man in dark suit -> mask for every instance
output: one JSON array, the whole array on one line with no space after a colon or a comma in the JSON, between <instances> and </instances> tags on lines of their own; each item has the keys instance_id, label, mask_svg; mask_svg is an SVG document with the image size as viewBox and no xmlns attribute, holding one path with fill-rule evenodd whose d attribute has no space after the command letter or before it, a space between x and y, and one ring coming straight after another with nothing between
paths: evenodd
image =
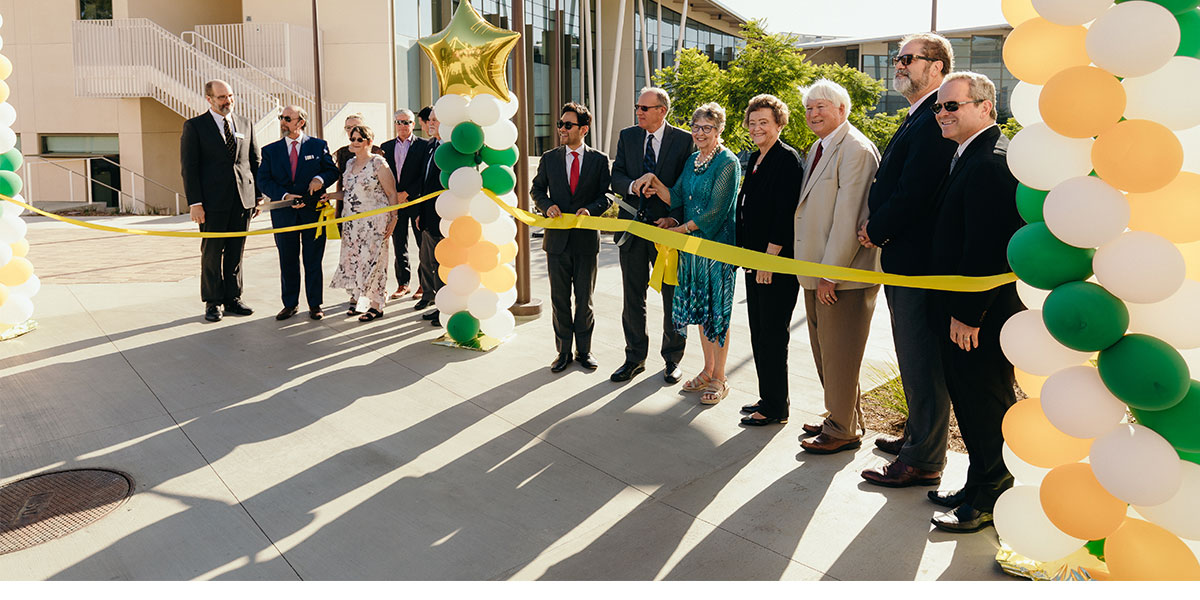
<instances>
[{"instance_id":1,"label":"man in dark suit","mask_svg":"<svg viewBox=\"0 0 1200 600\"><path fill-rule=\"evenodd\" d=\"M1006 412L1015 402L1013 366L1004 355L999 344L1000 329L1009 317L1024 309L1013 282L984 292L936 292L934 299L934 324L940 338L946 385L970 460L965 487L953 493L930 491L929 500L952 510L931 519L937 528L953 532L974 532L991 524L995 500L1014 483L1003 462L1001 423ZM944 136L958 144L947 176L937 193L937 210L932 239L931 267L934 273L967 276L987 276L1011 272L1005 253L1012 235L1023 225L1014 201L1017 182L1007 166L1008 141L996 124L996 87L986 76L969 72L956 72L945 79L933 109Z\"/></svg>"},{"instance_id":2,"label":"man in dark suit","mask_svg":"<svg viewBox=\"0 0 1200 600\"><path fill-rule=\"evenodd\" d=\"M420 175L424 164L420 162L418 155L422 154L421 149L429 142L413 134L415 115L408 108L395 111L394 118L396 137L382 144L381 149L397 183L397 189L403 194L405 184L402 180L404 176L415 177ZM391 295L391 299L397 299L409 294L411 277L408 254L408 241L410 225L417 244L419 255L420 232L416 227L415 219L419 212L419 207L415 206L397 211L398 220L392 235L392 241L395 252L395 273L398 285L397 290ZM410 198L400 197L400 203L406 202Z\"/></svg>"},{"instance_id":3,"label":"man in dark suit","mask_svg":"<svg viewBox=\"0 0 1200 600\"><path fill-rule=\"evenodd\" d=\"M210 107L210 111L185 121L181 136L181 170L192 221L198 223L202 232L246 232L256 203L256 179L260 158L250 121L239 115L233 115L234 95L228 83L213 79L205 84L205 97ZM202 263L201 294L206 306L205 319L218 322L222 317L221 306L227 312L239 315L250 315L254 311L241 301L242 285L242 260L246 237L202 238L201 245Z\"/></svg>"},{"instance_id":4,"label":"man in dark suit","mask_svg":"<svg viewBox=\"0 0 1200 600\"><path fill-rule=\"evenodd\" d=\"M298 225L315 223L318 219L317 201L324 190L338 182L339 173L326 142L306 135L307 113L297 105L283 108L279 118L283 138L263 147L258 179L260 191L271 201L292 200L293 206L271 210L272 227L277 229ZM283 309L276 315L276 320L286 320L297 313L301 280L301 254L303 254L305 289L310 319L322 319L323 279L321 265L327 238L315 228L305 230L274 234L280 265Z\"/></svg>"},{"instance_id":5,"label":"man in dark suit","mask_svg":"<svg viewBox=\"0 0 1200 600\"><path fill-rule=\"evenodd\" d=\"M632 219L666 228L677 226L682 219L682 209L672 215L669 210L670 198L662 199L655 195L643 197L631 192L633 182L643 175L652 172L668 187L675 184L693 150L693 145L690 133L665 122L670 110L670 98L662 88L643 88L635 108L638 125L623 129L620 133L615 160L612 169L612 190L623 197L619 218ZM646 297L651 268L658 255L653 242L618 232L617 237L623 280L623 300L622 323L626 344L625 362L610 378L616 382L626 381L645 370L644 364L649 348L646 320ZM677 383L683 375L679 366L686 344L685 332L674 327L671 322L674 286L663 284L662 289L663 317L661 354L665 361L664 380L669 383Z\"/></svg>"},{"instance_id":6,"label":"man in dark suit","mask_svg":"<svg viewBox=\"0 0 1200 600\"><path fill-rule=\"evenodd\" d=\"M935 34L917 34L904 39L898 56L894 58L896 72L893 86L912 104L907 117L886 147L868 196L869 216L859 231L859 241L867 248L881 247L881 267L884 272L905 275L929 275L929 240L934 212L935 192L947 169L956 144L943 138L931 110L938 87L953 67L953 54L948 40ZM890 313L894 342L909 413L903 437L894 440L876 439L876 446L899 457L884 467L862 471L862 477L871 483L891 487L938 484L945 461L948 438L950 402L944 385L938 339L929 321L929 291L915 288L885 286L884 291Z\"/></svg>"},{"instance_id":7,"label":"man in dark suit","mask_svg":"<svg viewBox=\"0 0 1200 600\"><path fill-rule=\"evenodd\" d=\"M434 304L437 292L444 284L439 275L439 266L435 253L436 246L444 237L441 231L441 220L436 210L436 200L428 200L416 206L414 222L420 233L418 278L423 294L414 306L414 310L422 310L433 304L435 309L421 316L436 327L441 327L440 314ZM434 161L434 153L441 142L438 119L431 109L427 118L422 121L423 127L430 137L422 145L414 145L407 158L406 165L412 165L401 172L402 185L398 189L401 203L444 189L441 179L441 171Z\"/></svg>"},{"instance_id":8,"label":"man in dark suit","mask_svg":"<svg viewBox=\"0 0 1200 600\"><path fill-rule=\"evenodd\" d=\"M551 365L551 372L561 373L572 361L572 341L578 362L591 372L599 367L590 350L594 323L592 296L596 280L600 239L597 231L574 228L566 230L546 229L542 246L546 252L551 291L552 317L558 355ZM565 213L599 216L611 205L607 195L611 179L608 156L582 143L590 128L591 115L587 107L574 103L567 103L562 107L557 125L558 139L563 145L543 153L530 190L531 197L539 209L549 218L558 218ZM572 291L574 296L574 311L572 311Z\"/></svg>"}]
</instances>

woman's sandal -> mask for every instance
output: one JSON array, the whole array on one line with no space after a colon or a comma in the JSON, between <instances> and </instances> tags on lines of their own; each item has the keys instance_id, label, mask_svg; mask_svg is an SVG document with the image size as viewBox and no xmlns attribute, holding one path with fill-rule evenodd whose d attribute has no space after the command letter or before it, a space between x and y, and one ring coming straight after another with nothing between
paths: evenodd
<instances>
[{"instance_id":1,"label":"woman's sandal","mask_svg":"<svg viewBox=\"0 0 1200 600\"><path fill-rule=\"evenodd\" d=\"M725 380L713 379L710 384L706 392L701 396L700 403L706 405L715 405L728 396L730 389Z\"/></svg>"},{"instance_id":2,"label":"woman's sandal","mask_svg":"<svg viewBox=\"0 0 1200 600\"><path fill-rule=\"evenodd\" d=\"M383 316L383 312L373 307L368 309L368 311L360 316L358 320L361 322L368 322Z\"/></svg>"},{"instance_id":3,"label":"woman's sandal","mask_svg":"<svg viewBox=\"0 0 1200 600\"><path fill-rule=\"evenodd\" d=\"M681 389L685 392L697 392L707 390L712 380L706 373L702 371L692 379L684 383Z\"/></svg>"}]
</instances>

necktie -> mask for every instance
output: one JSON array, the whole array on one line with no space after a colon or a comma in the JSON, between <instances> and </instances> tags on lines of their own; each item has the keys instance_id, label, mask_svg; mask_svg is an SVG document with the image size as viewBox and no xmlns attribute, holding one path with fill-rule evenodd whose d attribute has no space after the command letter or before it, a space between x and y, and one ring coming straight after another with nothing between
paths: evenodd
<instances>
[{"instance_id":1,"label":"necktie","mask_svg":"<svg viewBox=\"0 0 1200 600\"><path fill-rule=\"evenodd\" d=\"M956 153L952 159L949 169L948 173L952 173L961 155Z\"/></svg>"},{"instance_id":2,"label":"necktie","mask_svg":"<svg viewBox=\"0 0 1200 600\"><path fill-rule=\"evenodd\" d=\"M291 148L290 153L290 162L291 176L294 182L296 176L298 161L298 141L290 141Z\"/></svg>"},{"instance_id":3,"label":"necktie","mask_svg":"<svg viewBox=\"0 0 1200 600\"><path fill-rule=\"evenodd\" d=\"M229 118L225 117L223 120L224 124L224 130L225 142L227 149L227 151L231 159L236 162L237 147L236 140L231 130L229 123Z\"/></svg>"},{"instance_id":4,"label":"necktie","mask_svg":"<svg viewBox=\"0 0 1200 600\"><path fill-rule=\"evenodd\" d=\"M819 142L816 150L813 162L810 168L810 172L814 172L816 167L820 160L822 156L823 152L823 144Z\"/></svg>"},{"instance_id":5,"label":"necktie","mask_svg":"<svg viewBox=\"0 0 1200 600\"><path fill-rule=\"evenodd\" d=\"M656 156L653 149L653 144L654 136L647 134L643 163L643 169L645 173L653 173L656 167Z\"/></svg>"},{"instance_id":6,"label":"necktie","mask_svg":"<svg viewBox=\"0 0 1200 600\"><path fill-rule=\"evenodd\" d=\"M578 150L570 152L573 158L570 170L569 183L572 194L575 193L577 187L580 171L580 159Z\"/></svg>"}]
</instances>

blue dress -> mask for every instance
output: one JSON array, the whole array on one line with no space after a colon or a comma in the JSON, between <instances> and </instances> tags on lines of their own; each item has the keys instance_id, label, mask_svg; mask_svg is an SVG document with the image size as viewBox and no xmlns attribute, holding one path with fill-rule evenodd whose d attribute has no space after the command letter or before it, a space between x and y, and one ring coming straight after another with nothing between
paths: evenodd
<instances>
[{"instance_id":1,"label":"blue dress","mask_svg":"<svg viewBox=\"0 0 1200 600\"><path fill-rule=\"evenodd\" d=\"M675 186L671 187L671 206L673 210L681 206L685 209L683 222L694 221L699 228L688 235L732 245L736 242L735 208L742 168L735 155L726 148L722 148L705 168L698 173L694 167L698 152L692 154ZM672 320L678 330L692 324L700 325L706 338L724 346L729 325L735 286L735 266L680 251L678 267L678 286L674 289Z\"/></svg>"}]
</instances>

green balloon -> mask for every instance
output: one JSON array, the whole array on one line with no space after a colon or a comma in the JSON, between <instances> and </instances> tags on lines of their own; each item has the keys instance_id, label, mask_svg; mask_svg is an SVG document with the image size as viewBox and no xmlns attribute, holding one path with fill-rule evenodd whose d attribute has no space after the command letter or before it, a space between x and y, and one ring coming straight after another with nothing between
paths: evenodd
<instances>
[{"instance_id":1,"label":"green balloon","mask_svg":"<svg viewBox=\"0 0 1200 600\"><path fill-rule=\"evenodd\" d=\"M1178 56L1200 58L1200 10L1192 10L1176 15L1176 18L1179 24L1181 35L1179 47L1175 54Z\"/></svg>"},{"instance_id":2,"label":"green balloon","mask_svg":"<svg viewBox=\"0 0 1200 600\"><path fill-rule=\"evenodd\" d=\"M1018 211L1021 217L1028 223L1044 222L1043 210L1043 206L1049 191L1044 191L1038 190L1028 187L1023 184L1018 184L1016 195L1016 202Z\"/></svg>"},{"instance_id":3,"label":"green balloon","mask_svg":"<svg viewBox=\"0 0 1200 600\"><path fill-rule=\"evenodd\" d=\"M1092 276L1092 258L1095 253L1095 249L1076 248L1060 241L1052 234L1044 222L1037 222L1026 225L1016 232L1010 240L1007 251L1008 262L1013 270L1020 279L1034 287L1046 290L1052 290L1064 283L1084 280Z\"/></svg>"},{"instance_id":4,"label":"green balloon","mask_svg":"<svg viewBox=\"0 0 1200 600\"><path fill-rule=\"evenodd\" d=\"M1196 464L1200 464L1200 452L1187 452L1176 450L1181 459L1187 461L1192 462Z\"/></svg>"},{"instance_id":5,"label":"green balloon","mask_svg":"<svg viewBox=\"0 0 1200 600\"><path fill-rule=\"evenodd\" d=\"M483 187L498 195L506 194L514 189L516 178L515 174L511 167L504 165L496 165L494 164L487 167L482 173Z\"/></svg>"},{"instance_id":6,"label":"green balloon","mask_svg":"<svg viewBox=\"0 0 1200 600\"><path fill-rule=\"evenodd\" d=\"M465 154L458 152L452 144L440 144L435 152L434 160L439 169L444 172L451 173L457 169L463 167L468 166L472 167L476 165L475 155L471 154Z\"/></svg>"},{"instance_id":7,"label":"green balloon","mask_svg":"<svg viewBox=\"0 0 1200 600\"><path fill-rule=\"evenodd\" d=\"M23 183L19 175L11 171L0 171L0 194L10 197L16 196L22 191Z\"/></svg>"},{"instance_id":8,"label":"green balloon","mask_svg":"<svg viewBox=\"0 0 1200 600\"><path fill-rule=\"evenodd\" d=\"M451 137L451 143L458 152L469 155L473 155L483 147L484 143L484 134L482 128L473 122L468 121L459 124L454 127Z\"/></svg>"},{"instance_id":9,"label":"green balloon","mask_svg":"<svg viewBox=\"0 0 1200 600\"><path fill-rule=\"evenodd\" d=\"M442 187L442 189L449 189L449 179L452 171L441 171L439 179Z\"/></svg>"},{"instance_id":10,"label":"green balloon","mask_svg":"<svg viewBox=\"0 0 1200 600\"><path fill-rule=\"evenodd\" d=\"M1190 376L1188 366L1178 351L1162 340L1143 334L1128 334L1112 346L1099 353L1097 365L1102 380L1110 392L1130 407L1150 411L1164 411L1178 405L1189 391Z\"/></svg>"},{"instance_id":11,"label":"green balloon","mask_svg":"<svg viewBox=\"0 0 1200 600\"><path fill-rule=\"evenodd\" d=\"M480 152L483 161L491 165L499 165L514 166L518 158L518 153L515 146L500 150L493 149L484 145Z\"/></svg>"},{"instance_id":12,"label":"green balloon","mask_svg":"<svg viewBox=\"0 0 1200 600\"><path fill-rule=\"evenodd\" d=\"M1197 8L1200 4L1200 0L1147 0L1150 2L1161 5L1173 13L1178 14L1186 12ZM1116 0L1117 5L1132 0Z\"/></svg>"},{"instance_id":13,"label":"green balloon","mask_svg":"<svg viewBox=\"0 0 1200 600\"><path fill-rule=\"evenodd\" d=\"M461 311L451 316L447 323L447 331L451 338L461 344L465 344L475 339L479 332L479 321L467 311Z\"/></svg>"},{"instance_id":14,"label":"green balloon","mask_svg":"<svg viewBox=\"0 0 1200 600\"><path fill-rule=\"evenodd\" d=\"M23 164L23 157L20 151L14 148L6 152L0 154L0 170L9 171L17 171Z\"/></svg>"},{"instance_id":15,"label":"green balloon","mask_svg":"<svg viewBox=\"0 0 1200 600\"><path fill-rule=\"evenodd\" d=\"M1106 539L1088 541L1085 546L1089 554L1093 555L1100 560L1104 562L1105 558L1104 551Z\"/></svg>"},{"instance_id":16,"label":"green balloon","mask_svg":"<svg viewBox=\"0 0 1200 600\"><path fill-rule=\"evenodd\" d=\"M1130 317L1127 309L1123 302L1100 286L1089 282L1075 281L1058 286L1046 297L1043 307L1043 319L1047 329L1057 341L1071 349L1088 352L1104 350L1120 340L1128 328Z\"/></svg>"},{"instance_id":17,"label":"green balloon","mask_svg":"<svg viewBox=\"0 0 1200 600\"><path fill-rule=\"evenodd\" d=\"M1148 427L1161 435L1178 451L1192 453L1200 453L1200 382L1192 380L1182 401L1167 410L1153 411L1134 408L1131 412L1139 423Z\"/></svg>"}]
</instances>

